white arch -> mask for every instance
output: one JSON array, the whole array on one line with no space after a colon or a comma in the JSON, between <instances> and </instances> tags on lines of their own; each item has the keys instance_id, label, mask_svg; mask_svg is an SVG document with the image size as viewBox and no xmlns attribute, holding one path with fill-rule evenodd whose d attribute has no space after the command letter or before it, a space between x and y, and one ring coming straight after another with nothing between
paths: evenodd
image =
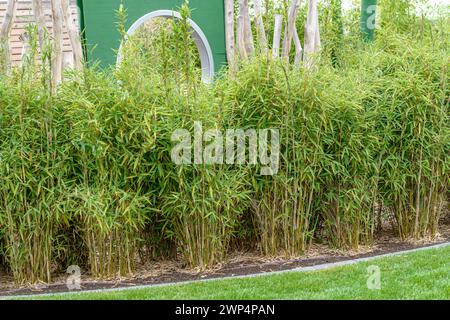
<instances>
[{"instance_id":1,"label":"white arch","mask_svg":"<svg viewBox=\"0 0 450 320\"><path fill-rule=\"evenodd\" d=\"M211 83L213 81L215 68L214 67L214 60L211 48L209 44L208 40L206 36L198 25L193 21L193 20L187 19L192 29L192 36L194 40L199 51L201 64L202 68L202 78L203 82L207 83ZM182 19L181 14L178 12L170 10L158 10L149 13L145 15L140 18L131 26L127 32L129 36L133 35L138 29L142 25L151 20L158 17ZM121 49L119 49L119 53L118 55L117 62L119 65L122 58L121 53Z\"/></svg>"}]
</instances>

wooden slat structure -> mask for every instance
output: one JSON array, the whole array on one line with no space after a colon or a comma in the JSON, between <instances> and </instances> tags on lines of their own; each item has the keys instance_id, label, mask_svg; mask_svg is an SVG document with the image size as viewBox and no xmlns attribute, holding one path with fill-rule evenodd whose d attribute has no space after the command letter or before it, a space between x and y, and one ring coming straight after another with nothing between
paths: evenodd
<instances>
[{"instance_id":1,"label":"wooden slat structure","mask_svg":"<svg viewBox=\"0 0 450 320\"><path fill-rule=\"evenodd\" d=\"M11 61L13 65L19 65L21 61L24 45L20 38L22 34L24 34L26 30L26 26L31 23L35 23L32 1L30 0L23 0L18 2L10 37ZM63 33L63 49L64 53L63 57L65 65L69 66L73 65L72 47L71 46L66 26L64 26ZM50 1L48 0L44 0L43 3L46 22L46 26L50 34L52 34L52 17ZM77 26L78 24L78 9L75 0L71 0L70 3L72 16ZM4 0L0 0L0 26L5 16L7 1Z\"/></svg>"}]
</instances>

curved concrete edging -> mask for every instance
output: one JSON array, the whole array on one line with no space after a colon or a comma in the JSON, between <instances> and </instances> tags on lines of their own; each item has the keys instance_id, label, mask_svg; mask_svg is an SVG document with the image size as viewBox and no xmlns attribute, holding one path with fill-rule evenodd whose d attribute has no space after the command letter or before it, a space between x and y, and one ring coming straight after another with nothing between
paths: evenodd
<instances>
[{"instance_id":1,"label":"curved concrete edging","mask_svg":"<svg viewBox=\"0 0 450 320\"><path fill-rule=\"evenodd\" d=\"M303 267L287 270L270 272L266 272L248 275L212 278L201 280L195 280L149 285L143 285L128 287L103 289L79 291L75 292L65 292L51 293L32 295L8 296L0 296L0 300L10 299L33 298L66 295L76 295L90 293L102 293L122 291L137 290L158 287L165 287L213 281L222 280L241 279L275 275L279 274L301 272L308 272L324 270L375 260L389 257L400 256L406 254L423 251L442 248L450 246L450 242L435 245L413 249L374 256L363 258L352 259L343 261L307 267Z\"/></svg>"}]
</instances>

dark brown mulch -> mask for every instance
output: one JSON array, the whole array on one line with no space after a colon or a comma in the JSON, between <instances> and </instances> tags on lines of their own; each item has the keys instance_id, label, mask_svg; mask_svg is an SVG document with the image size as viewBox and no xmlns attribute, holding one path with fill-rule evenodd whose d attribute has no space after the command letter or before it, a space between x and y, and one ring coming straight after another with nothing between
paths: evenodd
<instances>
[{"instance_id":1,"label":"dark brown mulch","mask_svg":"<svg viewBox=\"0 0 450 320\"><path fill-rule=\"evenodd\" d=\"M236 254L230 258L228 262L214 270L206 272L185 271L178 262L169 262L153 263L149 266L142 266L135 277L127 279L118 279L107 281L95 281L82 274L82 290L95 290L102 289L123 288L146 285L166 284L179 282L239 276L287 270L361 258L371 257L418 248L427 247L441 243L450 242L450 224L445 224L441 230L441 234L438 240L417 242L401 241L386 234L381 235L373 246L363 248L357 252L344 252L330 249L323 245L314 245L304 257L289 260L277 259L269 260L251 252ZM55 284L20 287L14 287L11 277L0 272L0 296L30 295L52 293L60 293L69 291L65 283L66 275L59 275Z\"/></svg>"}]
</instances>

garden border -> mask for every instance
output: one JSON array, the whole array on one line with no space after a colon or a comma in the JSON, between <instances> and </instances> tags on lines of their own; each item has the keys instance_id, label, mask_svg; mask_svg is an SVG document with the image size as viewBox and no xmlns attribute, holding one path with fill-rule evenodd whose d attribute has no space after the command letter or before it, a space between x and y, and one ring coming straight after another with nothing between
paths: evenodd
<instances>
[{"instance_id":1,"label":"garden border","mask_svg":"<svg viewBox=\"0 0 450 320\"><path fill-rule=\"evenodd\" d=\"M0 300L20 299L46 297L61 295L76 295L90 293L102 293L123 291L138 290L156 287L165 287L213 281L220 280L253 278L258 277L297 272L311 272L330 269L338 267L350 265L390 257L399 256L416 252L444 248L450 246L450 241L438 244L426 246L400 251L360 258L352 259L336 262L304 267L290 269L286 270L266 272L244 275L219 277L204 279L155 284L141 285L125 287L109 288L102 289L84 290L73 292L59 292L39 294L12 295L0 296Z\"/></svg>"}]
</instances>

